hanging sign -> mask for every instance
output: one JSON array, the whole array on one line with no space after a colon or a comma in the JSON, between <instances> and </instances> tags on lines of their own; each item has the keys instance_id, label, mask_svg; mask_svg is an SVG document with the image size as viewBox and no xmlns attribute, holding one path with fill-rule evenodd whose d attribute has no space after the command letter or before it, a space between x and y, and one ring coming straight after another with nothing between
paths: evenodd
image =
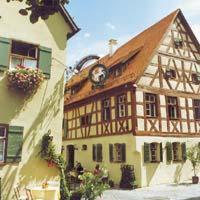
<instances>
[{"instance_id":1,"label":"hanging sign","mask_svg":"<svg viewBox=\"0 0 200 200\"><path fill-rule=\"evenodd\" d=\"M89 61L94 60L98 60L100 57L96 55L90 55L88 56L87 56L83 58L76 64L75 69L79 72L85 64L86 63Z\"/></svg>"},{"instance_id":2,"label":"hanging sign","mask_svg":"<svg viewBox=\"0 0 200 200\"><path fill-rule=\"evenodd\" d=\"M90 69L89 74L89 78L91 82L95 85L99 85L99 86L104 84L104 83L108 77L108 71L106 67L102 64L97 64L95 65Z\"/></svg>"}]
</instances>

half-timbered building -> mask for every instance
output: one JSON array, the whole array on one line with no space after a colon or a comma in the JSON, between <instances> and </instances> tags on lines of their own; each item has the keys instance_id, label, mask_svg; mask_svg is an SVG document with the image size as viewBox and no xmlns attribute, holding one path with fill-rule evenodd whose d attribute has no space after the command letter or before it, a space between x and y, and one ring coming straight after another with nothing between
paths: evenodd
<instances>
[{"instance_id":1,"label":"half-timbered building","mask_svg":"<svg viewBox=\"0 0 200 200\"><path fill-rule=\"evenodd\" d=\"M73 76L66 85L65 100L65 111L63 141L67 161L69 166L73 168L75 160L81 162L86 169L92 170L97 163L108 168L110 177L115 183L119 182L121 174L120 167L123 163L134 165L136 177L136 183L140 186L144 186L165 183L185 181L192 177L192 167L187 159L186 152L187 148L200 142L200 45L182 13L181 10L177 10L172 13L160 21L144 31L116 50L112 55L107 55L96 62L106 66L109 72L109 77L102 87L95 87L88 77L89 71L93 65L91 65L84 69L78 74Z\"/></svg>"}]
</instances>

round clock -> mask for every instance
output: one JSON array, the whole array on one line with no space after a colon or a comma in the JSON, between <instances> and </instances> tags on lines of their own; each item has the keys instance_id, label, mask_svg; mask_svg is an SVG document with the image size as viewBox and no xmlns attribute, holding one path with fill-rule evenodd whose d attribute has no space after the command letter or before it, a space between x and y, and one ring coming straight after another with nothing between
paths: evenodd
<instances>
[{"instance_id":1,"label":"round clock","mask_svg":"<svg viewBox=\"0 0 200 200\"><path fill-rule=\"evenodd\" d=\"M89 74L89 78L92 83L96 85L103 85L106 80L108 77L108 71L106 67L102 64L97 64L95 65L90 69Z\"/></svg>"}]
</instances>

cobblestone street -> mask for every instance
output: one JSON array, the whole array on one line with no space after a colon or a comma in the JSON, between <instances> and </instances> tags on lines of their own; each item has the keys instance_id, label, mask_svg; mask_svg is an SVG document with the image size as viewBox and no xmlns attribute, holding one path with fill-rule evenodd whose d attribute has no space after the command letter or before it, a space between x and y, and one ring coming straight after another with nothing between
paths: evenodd
<instances>
[{"instance_id":1,"label":"cobblestone street","mask_svg":"<svg viewBox=\"0 0 200 200\"><path fill-rule=\"evenodd\" d=\"M196 185L189 184L177 185L174 184L170 185L164 185L142 188L130 191L118 190L112 190L106 191L101 199L102 200L200 200L200 184Z\"/></svg>"}]
</instances>

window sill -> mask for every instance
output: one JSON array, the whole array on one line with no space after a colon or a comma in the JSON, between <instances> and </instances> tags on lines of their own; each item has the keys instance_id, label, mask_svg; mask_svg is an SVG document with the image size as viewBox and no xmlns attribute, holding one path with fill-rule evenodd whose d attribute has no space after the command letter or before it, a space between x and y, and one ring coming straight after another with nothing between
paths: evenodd
<instances>
[{"instance_id":1,"label":"window sill","mask_svg":"<svg viewBox=\"0 0 200 200\"><path fill-rule=\"evenodd\" d=\"M174 163L182 162L182 160L173 160Z\"/></svg>"},{"instance_id":2,"label":"window sill","mask_svg":"<svg viewBox=\"0 0 200 200\"><path fill-rule=\"evenodd\" d=\"M150 161L150 163L160 163L160 161Z\"/></svg>"},{"instance_id":3,"label":"window sill","mask_svg":"<svg viewBox=\"0 0 200 200\"><path fill-rule=\"evenodd\" d=\"M176 121L180 120L180 118L169 118L170 121Z\"/></svg>"},{"instance_id":4,"label":"window sill","mask_svg":"<svg viewBox=\"0 0 200 200\"><path fill-rule=\"evenodd\" d=\"M157 119L159 117L157 116L146 116L147 119Z\"/></svg>"},{"instance_id":5,"label":"window sill","mask_svg":"<svg viewBox=\"0 0 200 200\"><path fill-rule=\"evenodd\" d=\"M20 163L18 162L15 162L11 163L0 163L0 167L2 167L6 165L18 165Z\"/></svg>"}]
</instances>

